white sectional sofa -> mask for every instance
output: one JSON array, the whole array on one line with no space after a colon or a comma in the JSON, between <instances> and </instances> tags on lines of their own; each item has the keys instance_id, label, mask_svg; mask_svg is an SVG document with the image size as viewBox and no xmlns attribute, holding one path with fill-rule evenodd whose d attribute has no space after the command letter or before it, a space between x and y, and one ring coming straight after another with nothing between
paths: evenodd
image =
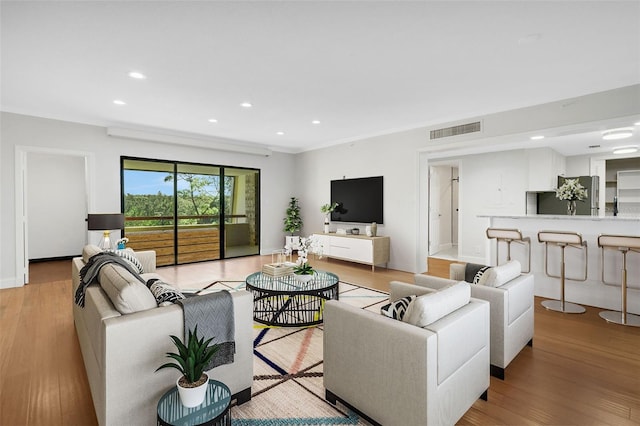
<instances>
[{"instance_id":1,"label":"white sectional sofa","mask_svg":"<svg viewBox=\"0 0 640 426\"><path fill-rule=\"evenodd\" d=\"M339 400L354 408L375 422L384 425L454 425L479 397L486 400L489 383L489 304L483 300L467 299L467 303L428 325L421 327L349 305L339 301L327 301L324 314L324 382L327 400L333 403ZM391 282L389 300L393 302L406 296L431 294L433 290L406 283ZM438 300L438 306L449 303Z\"/></svg>"},{"instance_id":2,"label":"white sectional sofa","mask_svg":"<svg viewBox=\"0 0 640 426\"><path fill-rule=\"evenodd\" d=\"M174 385L179 374L176 370L166 369L155 372L156 368L168 361L164 353L176 351L169 334L184 338L183 314L181 306L175 304L164 307L157 307L153 294L149 300L144 285L124 269L107 271L107 265L101 271L99 277L100 285L94 284L87 287L84 308L73 303L74 320L90 387L97 418L100 425L149 425L156 424L157 403L161 396ZM236 351L233 363L220 366L208 371L209 376L226 384L239 404L250 400L253 377L253 348L252 295L245 291L231 292L234 305ZM83 256L72 259L73 296L80 282L79 272L91 255L99 248L87 245L83 250ZM140 251L135 253L144 268L143 278L159 277L155 272L155 251Z\"/></svg>"},{"instance_id":3,"label":"white sectional sofa","mask_svg":"<svg viewBox=\"0 0 640 426\"><path fill-rule=\"evenodd\" d=\"M482 285L471 285L471 296L475 298L485 300L490 303L491 329L491 375L504 380L504 371L510 363L526 345L532 346L534 333L534 274L518 274L518 276L497 287ZM459 281L465 280L465 264L451 263L450 268L450 280L421 274L416 274L414 278L416 285L434 289L438 289ZM520 268L518 263L516 270Z\"/></svg>"}]
</instances>

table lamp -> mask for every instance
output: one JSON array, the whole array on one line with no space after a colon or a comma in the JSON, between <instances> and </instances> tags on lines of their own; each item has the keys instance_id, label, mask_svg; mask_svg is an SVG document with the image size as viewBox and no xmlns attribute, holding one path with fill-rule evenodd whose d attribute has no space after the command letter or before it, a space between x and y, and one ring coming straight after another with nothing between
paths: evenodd
<instances>
[{"instance_id":1,"label":"table lamp","mask_svg":"<svg viewBox=\"0 0 640 426\"><path fill-rule=\"evenodd\" d=\"M120 213L115 214L88 214L88 231L103 231L103 237L99 245L102 250L113 249L110 237L110 230L122 230L124 227L124 214Z\"/></svg>"}]
</instances>

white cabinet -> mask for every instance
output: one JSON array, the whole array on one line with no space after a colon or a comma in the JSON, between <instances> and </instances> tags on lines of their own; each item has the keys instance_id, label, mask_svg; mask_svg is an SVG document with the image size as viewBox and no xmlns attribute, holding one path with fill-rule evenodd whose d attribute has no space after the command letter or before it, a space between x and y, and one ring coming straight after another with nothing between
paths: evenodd
<instances>
[{"instance_id":1,"label":"white cabinet","mask_svg":"<svg viewBox=\"0 0 640 426\"><path fill-rule=\"evenodd\" d=\"M537 148L528 150L527 149L528 167L528 191L549 191L557 189L557 180L558 176L564 176L566 172L566 158L551 148Z\"/></svg>"},{"instance_id":2,"label":"white cabinet","mask_svg":"<svg viewBox=\"0 0 640 426\"><path fill-rule=\"evenodd\" d=\"M390 237L370 237L358 235L315 234L322 245L322 255L326 257L344 260L371 265L374 271L376 265L384 264L388 265L390 254Z\"/></svg>"},{"instance_id":3,"label":"white cabinet","mask_svg":"<svg viewBox=\"0 0 640 426\"><path fill-rule=\"evenodd\" d=\"M640 170L628 170L617 172L617 189L618 211L620 216L631 215L635 216L640 214Z\"/></svg>"}]
</instances>

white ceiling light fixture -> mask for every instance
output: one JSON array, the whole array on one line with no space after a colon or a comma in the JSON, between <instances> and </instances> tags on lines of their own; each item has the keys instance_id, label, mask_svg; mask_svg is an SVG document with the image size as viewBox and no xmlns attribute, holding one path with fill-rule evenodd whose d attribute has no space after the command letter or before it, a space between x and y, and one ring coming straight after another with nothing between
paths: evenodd
<instances>
[{"instance_id":1,"label":"white ceiling light fixture","mask_svg":"<svg viewBox=\"0 0 640 426\"><path fill-rule=\"evenodd\" d=\"M628 138L633 135L633 128L628 127L622 128L612 129L602 132L602 138L605 140L616 140Z\"/></svg>"},{"instance_id":2,"label":"white ceiling light fixture","mask_svg":"<svg viewBox=\"0 0 640 426\"><path fill-rule=\"evenodd\" d=\"M541 135L538 135L530 137L531 140L540 140L544 139L545 136Z\"/></svg>"},{"instance_id":3,"label":"white ceiling light fixture","mask_svg":"<svg viewBox=\"0 0 640 426\"><path fill-rule=\"evenodd\" d=\"M318 120L314 120L313 119L312 124L316 125L320 124L320 121Z\"/></svg>"},{"instance_id":4,"label":"white ceiling light fixture","mask_svg":"<svg viewBox=\"0 0 640 426\"><path fill-rule=\"evenodd\" d=\"M208 122L213 123L217 123L218 121L218 120L214 118L210 118L209 120L208 118Z\"/></svg>"},{"instance_id":5,"label":"white ceiling light fixture","mask_svg":"<svg viewBox=\"0 0 640 426\"><path fill-rule=\"evenodd\" d=\"M284 132L280 131L276 132L276 134L280 136L284 135Z\"/></svg>"},{"instance_id":6,"label":"white ceiling light fixture","mask_svg":"<svg viewBox=\"0 0 640 426\"><path fill-rule=\"evenodd\" d=\"M253 104L249 102L244 102L239 105L244 108L249 108L253 107Z\"/></svg>"},{"instance_id":7,"label":"white ceiling light fixture","mask_svg":"<svg viewBox=\"0 0 640 426\"><path fill-rule=\"evenodd\" d=\"M627 146L615 147L613 151L613 154L627 154L634 153L638 151L638 146L636 145L631 145Z\"/></svg>"},{"instance_id":8,"label":"white ceiling light fixture","mask_svg":"<svg viewBox=\"0 0 640 426\"><path fill-rule=\"evenodd\" d=\"M132 71L128 74L130 78L141 80L146 79L146 75L136 71Z\"/></svg>"},{"instance_id":9,"label":"white ceiling light fixture","mask_svg":"<svg viewBox=\"0 0 640 426\"><path fill-rule=\"evenodd\" d=\"M122 106L122 105L126 105L126 102L122 100L118 99L114 100L113 101L114 104Z\"/></svg>"}]
</instances>

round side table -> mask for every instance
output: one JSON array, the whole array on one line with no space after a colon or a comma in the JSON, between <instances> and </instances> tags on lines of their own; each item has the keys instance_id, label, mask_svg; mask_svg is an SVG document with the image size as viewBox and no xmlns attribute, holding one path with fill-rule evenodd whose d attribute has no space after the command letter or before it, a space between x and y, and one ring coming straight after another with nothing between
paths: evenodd
<instances>
[{"instance_id":1,"label":"round side table","mask_svg":"<svg viewBox=\"0 0 640 426\"><path fill-rule=\"evenodd\" d=\"M189 408L183 406L180 401L177 387L175 386L165 393L160 399L157 406L157 425L168 426L185 426L206 425L227 426L231 426L231 416L230 411L231 393L228 387L224 383L210 379L208 385L205 401L197 407Z\"/></svg>"}]
</instances>

